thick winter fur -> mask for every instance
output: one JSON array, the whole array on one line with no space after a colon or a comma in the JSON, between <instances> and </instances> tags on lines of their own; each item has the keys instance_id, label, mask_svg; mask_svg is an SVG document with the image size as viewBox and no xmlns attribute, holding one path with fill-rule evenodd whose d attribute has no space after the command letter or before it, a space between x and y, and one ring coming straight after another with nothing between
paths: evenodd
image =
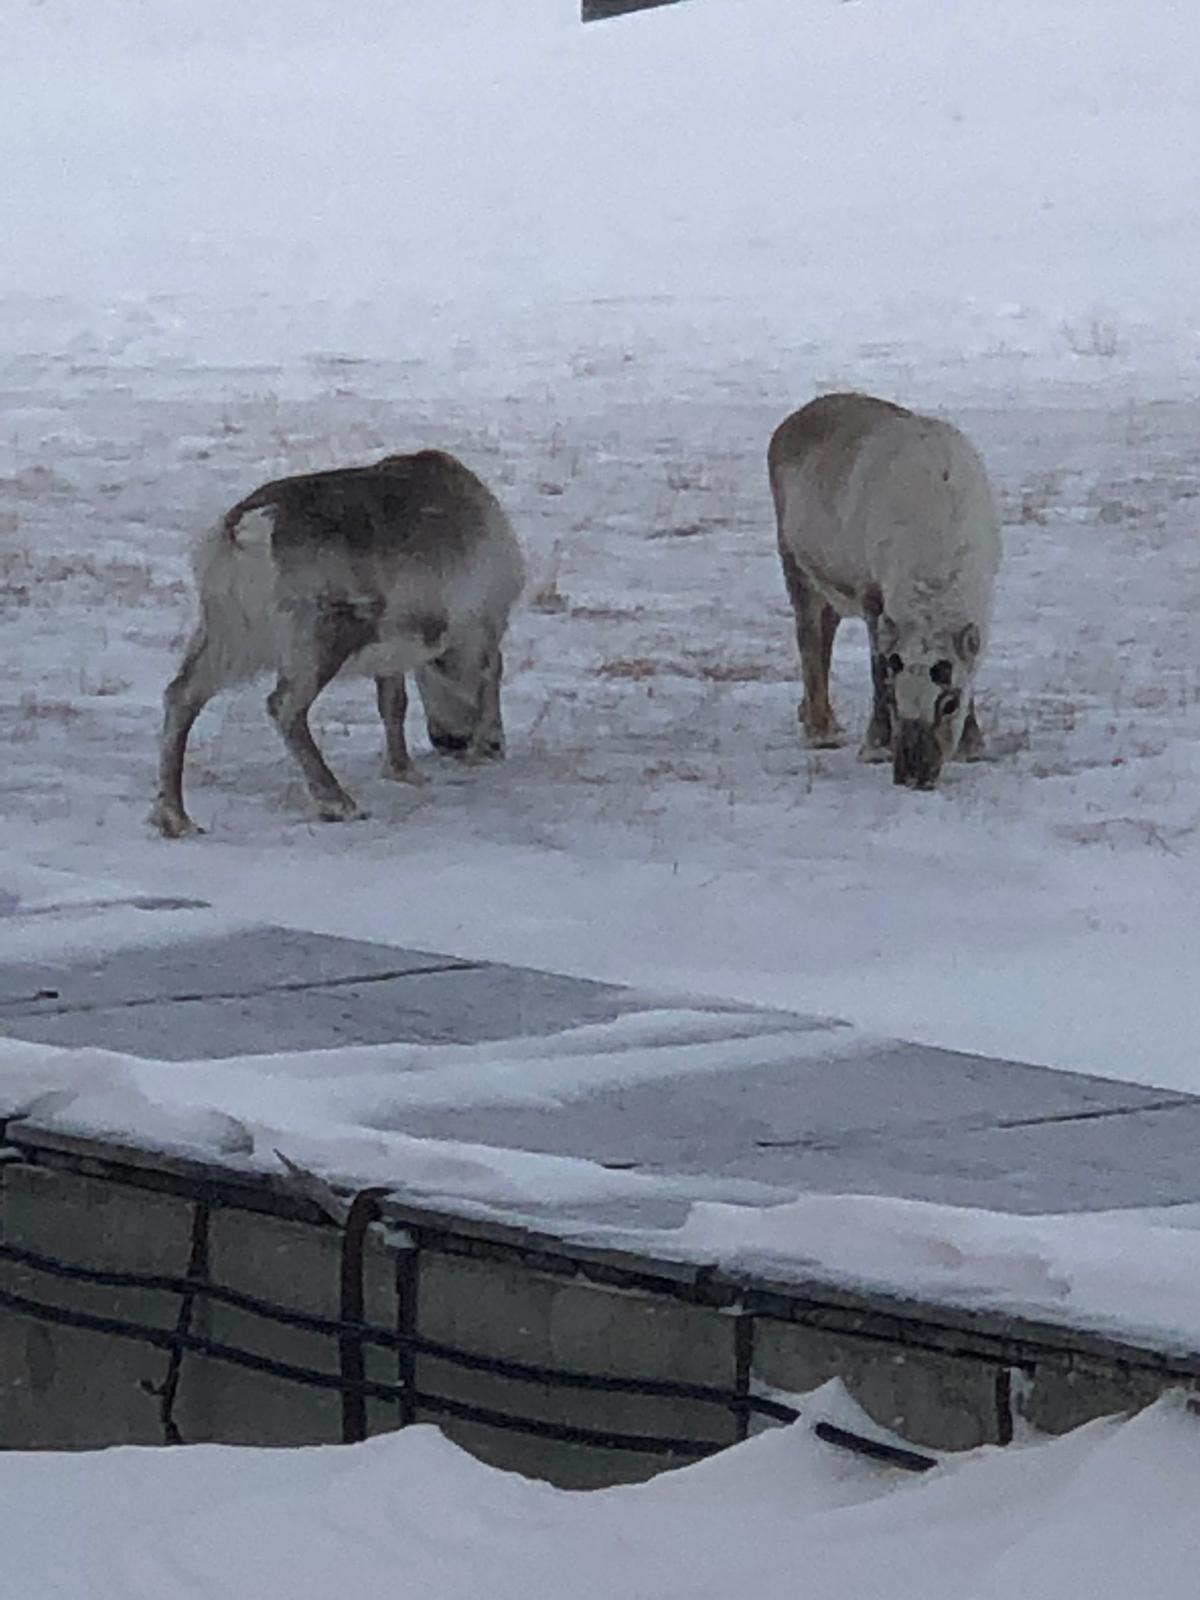
<instances>
[{"instance_id":1,"label":"thick winter fur","mask_svg":"<svg viewBox=\"0 0 1200 1600\"><path fill-rule=\"evenodd\" d=\"M202 617L177 675L165 691L158 795L152 818L162 833L173 838L195 830L183 805L182 785L187 736L202 707L222 688L269 672L277 678L267 707L304 776L320 815L329 821L355 816L357 809L326 764L308 729L308 708L327 683L341 670L374 677L386 739L387 771L396 778L410 775L404 727L407 704L406 674L415 674L434 748L450 752L499 757L504 745L500 703L501 642L524 579L522 558L510 524L496 499L476 476L449 454L428 450L360 467L319 472L267 483L238 503L203 537L194 558Z\"/></svg>"},{"instance_id":2,"label":"thick winter fur","mask_svg":"<svg viewBox=\"0 0 1200 1600\"><path fill-rule=\"evenodd\" d=\"M843 616L862 616L869 631L874 692L871 720L862 751L865 760L892 759L894 781L916 788L934 787L946 756L979 757L983 744L972 701L976 671L986 647L1001 549L998 522L985 470L976 450L954 426L858 393L821 396L786 419L771 438L768 462L782 566L795 616L804 687L801 715L810 742L821 747L842 743L829 695L829 668L835 634Z\"/></svg>"}]
</instances>

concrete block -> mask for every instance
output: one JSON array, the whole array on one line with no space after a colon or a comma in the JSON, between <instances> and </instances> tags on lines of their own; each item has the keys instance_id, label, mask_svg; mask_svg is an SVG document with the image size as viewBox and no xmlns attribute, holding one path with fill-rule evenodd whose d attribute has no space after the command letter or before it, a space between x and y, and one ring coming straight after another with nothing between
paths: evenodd
<instances>
[{"instance_id":1,"label":"concrete block","mask_svg":"<svg viewBox=\"0 0 1200 1600\"><path fill-rule=\"evenodd\" d=\"M753 1371L758 1382L800 1395L835 1377L842 1379L851 1395L876 1422L915 1444L942 1450L961 1450L999 1441L996 1395L996 1369L991 1364L767 1319L756 1320Z\"/></svg>"},{"instance_id":2,"label":"concrete block","mask_svg":"<svg viewBox=\"0 0 1200 1600\"><path fill-rule=\"evenodd\" d=\"M1137 1411L1157 1400L1168 1389L1180 1386L1180 1379L1146 1370L1114 1367L1103 1370L1093 1365L1080 1366L1066 1359L1038 1364L1031 1376L1021 1378L1014 1386L1014 1409L1022 1419L1039 1432L1058 1435L1102 1416Z\"/></svg>"},{"instance_id":3,"label":"concrete block","mask_svg":"<svg viewBox=\"0 0 1200 1600\"><path fill-rule=\"evenodd\" d=\"M158 1400L152 1392L165 1376L169 1354L146 1344L106 1334L47 1324L0 1306L0 1448L85 1448L116 1444L152 1444L163 1442ZM192 1207L186 1200L65 1172L13 1164L3 1168L2 1233L4 1241L87 1267L183 1275L189 1257ZM34 1269L0 1262L0 1287L41 1303L167 1329L175 1327L178 1297L154 1291L103 1287L55 1277Z\"/></svg>"},{"instance_id":4,"label":"concrete block","mask_svg":"<svg viewBox=\"0 0 1200 1600\"><path fill-rule=\"evenodd\" d=\"M518 1263L423 1251L419 1268L418 1324L421 1335L473 1352L561 1370L691 1382L733 1389L735 1371L735 1322L717 1311L539 1271ZM713 1403L565 1389L471 1371L441 1359L421 1355L416 1362L417 1390L499 1411L572 1426L647 1436L734 1442L737 1428L730 1411ZM674 1460L653 1454L604 1452L454 1420L441 1423L452 1438L491 1463L541 1476L570 1488L646 1478Z\"/></svg>"}]
</instances>

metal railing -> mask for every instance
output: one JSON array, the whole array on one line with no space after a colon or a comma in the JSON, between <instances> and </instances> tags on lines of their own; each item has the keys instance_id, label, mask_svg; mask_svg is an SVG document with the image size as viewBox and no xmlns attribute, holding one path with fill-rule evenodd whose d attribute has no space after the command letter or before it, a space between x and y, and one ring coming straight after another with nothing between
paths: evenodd
<instances>
[{"instance_id":1,"label":"metal railing","mask_svg":"<svg viewBox=\"0 0 1200 1600\"><path fill-rule=\"evenodd\" d=\"M701 1403L733 1416L738 1437L745 1438L753 1417L775 1424L795 1423L801 1413L784 1401L752 1391L750 1341L740 1337L736 1379L731 1387L676 1380L564 1369L472 1351L419 1334L414 1327L387 1327L364 1318L364 1245L384 1191L370 1188L354 1198L340 1233L340 1313L337 1318L295 1309L210 1280L208 1231L217 1200L203 1195L194 1201L189 1263L185 1275L94 1267L7 1242L0 1243L0 1262L54 1279L96 1288L149 1292L179 1297L174 1327L52 1303L33 1294L0 1287L0 1307L26 1319L140 1343L168 1354L167 1370L161 1382L144 1381L143 1390L157 1398L164 1443L184 1443L174 1414L185 1357L198 1357L342 1396L342 1441L352 1443L367 1437L367 1400L394 1403L398 1427L422 1417L444 1418L597 1450L642 1454L681 1462L706 1457L731 1441L602 1428L540 1418L431 1391L416 1383L415 1362L423 1356L462 1370L549 1390ZM280 1359L195 1331L195 1311L200 1302L229 1307L264 1322L329 1338L336 1352L336 1371ZM935 1459L818 1422L816 1436L909 1470L926 1471ZM366 1375L366 1352L374 1348L397 1354L398 1379L389 1381ZM400 1322L415 1315L415 1305L400 1305ZM744 1327L752 1340L752 1317L741 1317L738 1332Z\"/></svg>"}]
</instances>

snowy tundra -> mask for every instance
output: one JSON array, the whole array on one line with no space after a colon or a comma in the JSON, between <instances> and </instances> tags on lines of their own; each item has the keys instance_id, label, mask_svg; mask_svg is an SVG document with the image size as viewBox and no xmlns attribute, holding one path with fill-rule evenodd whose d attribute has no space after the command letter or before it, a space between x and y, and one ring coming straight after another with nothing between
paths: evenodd
<instances>
[{"instance_id":1,"label":"snowy tundra","mask_svg":"<svg viewBox=\"0 0 1200 1600\"><path fill-rule=\"evenodd\" d=\"M963 434L947 423L859 393L823 395L785 419L770 440L768 463L784 577L795 616L804 690L801 714L811 744L829 748L842 742L829 697L829 674L835 635L844 615L863 616L868 627L873 683L873 711L861 753L866 760L892 759L894 783L922 789L934 788L946 757L978 758L984 748L973 697L975 672L986 644L1001 546L997 515L982 460Z\"/></svg>"},{"instance_id":2,"label":"snowy tundra","mask_svg":"<svg viewBox=\"0 0 1200 1600\"><path fill-rule=\"evenodd\" d=\"M405 733L407 673L415 673L432 744L440 751L498 758L504 749L500 697L503 634L523 583L523 560L507 516L482 481L454 457L437 450L424 450L364 466L315 472L269 482L238 502L202 540L194 560L202 615L178 673L166 689L154 823L169 838L195 831L183 804L182 783L187 737L200 711L219 689L269 671L278 675L267 706L324 820L350 819L360 813L323 758L309 728L308 713L319 692L342 670L374 677L386 742L386 772L399 780L411 776Z\"/></svg>"},{"instance_id":3,"label":"snowy tundra","mask_svg":"<svg viewBox=\"0 0 1200 1600\"><path fill-rule=\"evenodd\" d=\"M1166 0L948 7L943 0L701 0L585 29L571 0L362 0L331 23L328 0L207 0L201 8L49 1L4 10L7 232L0 270L0 788L11 960L60 959L69 900L188 895L299 927L847 1018L878 1033L1194 1091L1200 1084L1193 1023L1200 950L1200 293L1195 161L1162 154L1200 150L1200 8ZM504 723L511 758L481 782L408 729L422 788L380 779L374 694L342 673L309 713L314 736L371 821L328 829L285 799L294 764L265 732L258 691L221 693L188 737L189 810L217 834L203 849L147 849L140 824L154 780L161 690L179 661L193 606L181 505L206 525L264 480L441 444L494 488L520 532L533 579L504 639ZM1002 513L1005 553L976 701L993 761L950 766L921 804L842 750L805 749L795 733L795 652L762 456L773 427L805 398L861 389L953 420L983 453ZM871 695L868 655L853 619L840 625L831 680L859 744ZM71 938L146 941L146 913L91 905ZM404 115L396 107L395 61L406 62Z\"/></svg>"}]
</instances>

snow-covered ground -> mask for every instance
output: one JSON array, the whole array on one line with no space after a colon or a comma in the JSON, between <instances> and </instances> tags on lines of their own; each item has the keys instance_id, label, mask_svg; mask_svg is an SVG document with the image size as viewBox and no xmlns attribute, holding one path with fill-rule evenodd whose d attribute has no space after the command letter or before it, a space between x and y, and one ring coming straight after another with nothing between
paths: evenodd
<instances>
[{"instance_id":1,"label":"snow-covered ground","mask_svg":"<svg viewBox=\"0 0 1200 1600\"><path fill-rule=\"evenodd\" d=\"M171 17L113 0L42 0L7 17L0 130L6 175L0 335L0 728L6 844L22 862L323 929L839 1014L879 1031L1180 1087L1200 1087L1194 1029L1200 875L1200 330L1195 11L1162 0L947 9L935 0L703 0L584 30L571 0L258 5L219 0ZM253 691L208 711L195 739L193 806L209 837L168 847L146 830L159 696L190 614L185 545L204 519L267 476L435 442L457 450L502 493L528 545L534 579L507 652L511 760L501 772L450 770L427 757L428 786L394 788L378 777L378 729L363 685L334 686L318 720L331 759L373 818L349 829L316 827ZM819 389L854 384L951 414L983 447L1004 503L1006 556L983 699L995 760L952 772L936 796L892 791L887 773L799 743L793 641L774 550L762 452L779 416ZM862 630L846 627L834 673L853 736L867 705Z\"/></svg>"},{"instance_id":2,"label":"snow-covered ground","mask_svg":"<svg viewBox=\"0 0 1200 1600\"><path fill-rule=\"evenodd\" d=\"M831 1386L806 1400L803 1422L759 1437L710 1460L639 1486L576 1495L489 1469L423 1426L345 1448L242 1451L203 1446L166 1452L128 1449L93 1455L0 1455L0 1524L11 1591L27 1597L106 1600L259 1600L264 1593L318 1600L337 1594L417 1593L443 1600L525 1600L571 1593L583 1600L710 1600L751 1592L765 1600L1064 1600L1193 1599L1200 1547L1193 1486L1200 1468L1200 1421L1172 1396L1133 1421L1096 1423L1056 1442L975 1452L916 1479L841 1453L811 1436L810 1421L830 1414L846 1421L847 1401Z\"/></svg>"},{"instance_id":3,"label":"snow-covered ground","mask_svg":"<svg viewBox=\"0 0 1200 1600\"><path fill-rule=\"evenodd\" d=\"M118 904L70 919L54 908L145 893L201 896L218 924L258 919L848 1017L873 1031L1200 1090L1196 992L1200 890L1200 183L1200 11L1168 0L1030 0L952 9L939 0L703 0L583 30L573 0L209 0L185 10L124 0L10 0L0 46L0 776L2 955L177 933L194 913L145 918ZM3 1458L6 1573L26 1596L320 1593L404 1579L432 1594L796 1594L844 1596L1193 1596L1196 1421L1171 1405L1034 1450L977 1456L924 1482L901 1484L788 1430L656 1485L578 1499L487 1472L422 1430L346 1452ZM207 712L195 738L192 803L209 836L167 846L147 830L159 696L190 618L186 544L207 518L266 477L430 443L456 450L501 492L528 545L533 578L508 648L509 763L493 773L423 761L426 787L391 787L378 776L378 729L362 685L334 686L322 703L319 737L372 820L342 829L313 824L254 691ZM935 796L893 791L886 773L798 742L793 639L774 552L762 454L773 424L816 390L855 385L952 416L983 448L1004 506L1006 553L983 700L994 760L951 772ZM1138 1295L1139 1246L1081 1222L1061 1259L1044 1238L874 1214L843 1198L760 1219L764 1252L779 1227L836 1237L843 1261L890 1238L913 1276L1002 1279L1053 1301L1056 1262L1091 1263L1099 1296ZM852 736L867 707L862 633L844 629L834 670ZM693 1216L696 1247L730 1250L728 1207Z\"/></svg>"}]
</instances>

